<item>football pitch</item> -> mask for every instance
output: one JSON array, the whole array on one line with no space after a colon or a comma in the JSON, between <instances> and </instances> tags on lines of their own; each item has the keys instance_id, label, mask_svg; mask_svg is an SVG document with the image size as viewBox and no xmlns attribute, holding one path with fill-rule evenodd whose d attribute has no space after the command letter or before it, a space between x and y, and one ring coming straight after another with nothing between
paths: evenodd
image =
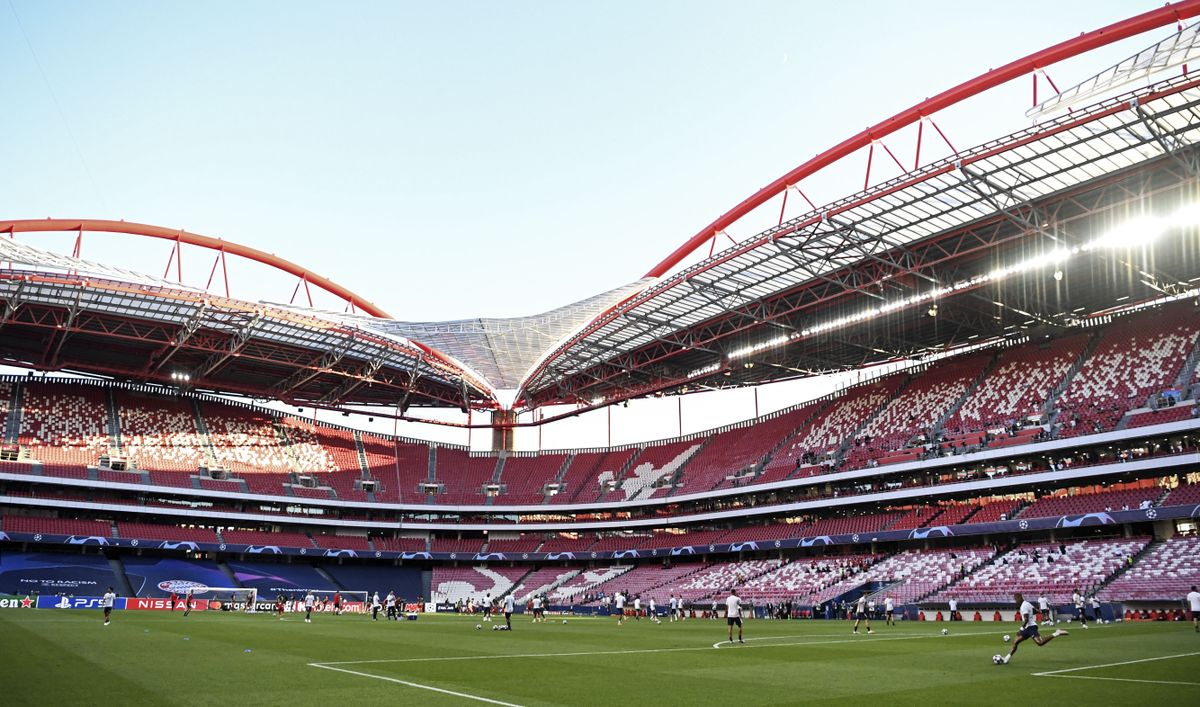
<instances>
[{"instance_id":1,"label":"football pitch","mask_svg":"<svg viewBox=\"0 0 1200 707\"><path fill-rule=\"evenodd\" d=\"M875 624L875 635L851 635L848 621L748 621L745 645L725 645L725 621L693 620L661 624L594 618L555 618L538 625L521 616L510 633L476 628L475 617L423 616L418 622L375 622L360 615L318 616L311 625L295 614L282 621L268 615L201 613L115 612L111 626L102 626L99 611L15 610L0 613L0 680L5 705L85 704L110 705L317 705L405 703L428 705L771 705L826 702L841 704L1010 704L1035 701L1118 704L1200 704L1200 636L1187 624L1117 624L1076 631L1041 648L1026 641L1009 665L993 666L991 655L1008 652L1001 635L1015 632L1015 623L909 623L893 628Z\"/></svg>"}]
</instances>

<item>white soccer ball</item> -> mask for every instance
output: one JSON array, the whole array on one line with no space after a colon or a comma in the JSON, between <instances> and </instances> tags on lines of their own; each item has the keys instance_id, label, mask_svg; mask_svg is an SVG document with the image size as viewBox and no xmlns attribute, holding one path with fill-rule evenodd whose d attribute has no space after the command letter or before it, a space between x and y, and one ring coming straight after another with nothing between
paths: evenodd
<instances>
[{"instance_id":1,"label":"white soccer ball","mask_svg":"<svg viewBox=\"0 0 1200 707\"><path fill-rule=\"evenodd\" d=\"M1002 656L996 653L992 658L994 664L999 665L1003 663L1004 661Z\"/></svg>"},{"instance_id":2,"label":"white soccer ball","mask_svg":"<svg viewBox=\"0 0 1200 707\"><path fill-rule=\"evenodd\" d=\"M476 630L480 630L482 629L482 625L480 624L476 624L475 628Z\"/></svg>"},{"instance_id":3,"label":"white soccer ball","mask_svg":"<svg viewBox=\"0 0 1200 707\"><path fill-rule=\"evenodd\" d=\"M1003 641L1006 643L1010 642L1011 638L1011 636L1007 634L1006 633L1003 637Z\"/></svg>"},{"instance_id":4,"label":"white soccer ball","mask_svg":"<svg viewBox=\"0 0 1200 707\"><path fill-rule=\"evenodd\" d=\"M567 624L567 620L565 619L563 619L562 622L563 624Z\"/></svg>"},{"instance_id":5,"label":"white soccer ball","mask_svg":"<svg viewBox=\"0 0 1200 707\"><path fill-rule=\"evenodd\" d=\"M949 634L949 630L944 628L941 630L941 634L943 635L947 635Z\"/></svg>"}]
</instances>

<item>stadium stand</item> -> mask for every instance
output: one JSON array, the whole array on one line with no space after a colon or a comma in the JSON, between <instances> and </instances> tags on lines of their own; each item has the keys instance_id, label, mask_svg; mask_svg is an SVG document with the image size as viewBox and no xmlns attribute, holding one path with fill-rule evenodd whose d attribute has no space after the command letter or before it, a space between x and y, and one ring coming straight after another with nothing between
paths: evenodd
<instances>
[{"instance_id":1,"label":"stadium stand","mask_svg":"<svg viewBox=\"0 0 1200 707\"><path fill-rule=\"evenodd\" d=\"M1004 429L1022 420L1040 418L1053 390L1062 380L1074 362L1081 356L1089 338L1087 334L1076 334L1040 344L1029 344L1012 348L1001 353L997 362L976 389L948 419L943 427L947 443L957 443L971 433L989 430Z\"/></svg>"},{"instance_id":2,"label":"stadium stand","mask_svg":"<svg viewBox=\"0 0 1200 707\"><path fill-rule=\"evenodd\" d=\"M217 464L243 475L266 472L275 473L291 471L293 467L283 446L274 418L261 411L225 406L210 402L201 402L201 410Z\"/></svg>"},{"instance_id":3,"label":"stadium stand","mask_svg":"<svg viewBox=\"0 0 1200 707\"><path fill-rule=\"evenodd\" d=\"M914 602L945 587L952 581L974 570L993 556L995 551L989 549L961 549L932 551L908 550L882 560L855 578L858 583L877 581L886 582L887 586L872 594L877 603L882 604L884 598L891 597L897 606Z\"/></svg>"},{"instance_id":4,"label":"stadium stand","mask_svg":"<svg viewBox=\"0 0 1200 707\"><path fill-rule=\"evenodd\" d=\"M552 604L577 604L589 600L588 596L593 590L605 583L616 579L632 568L628 565L614 565L607 567L599 567L585 570L570 579L551 591L549 595Z\"/></svg>"},{"instance_id":5,"label":"stadium stand","mask_svg":"<svg viewBox=\"0 0 1200 707\"><path fill-rule=\"evenodd\" d=\"M980 375L990 359L990 355L973 355L936 364L916 377L901 391L889 400L879 412L862 427L847 455L846 468L861 468L872 462L882 464L914 460L924 447L909 446L932 440L935 426Z\"/></svg>"},{"instance_id":6,"label":"stadium stand","mask_svg":"<svg viewBox=\"0 0 1200 707\"><path fill-rule=\"evenodd\" d=\"M611 490L604 494L601 500L607 502L631 500L648 497L655 489L670 485L676 474L703 445L701 441L678 441L665 444L647 446L638 455L626 473L618 478L616 472L602 471L597 478L598 483L603 487L611 485Z\"/></svg>"},{"instance_id":7,"label":"stadium stand","mask_svg":"<svg viewBox=\"0 0 1200 707\"><path fill-rule=\"evenodd\" d=\"M515 596L515 600L522 603L529 601L534 596L544 596L558 586L575 577L581 572L581 568L561 567L543 567L532 572L511 589Z\"/></svg>"},{"instance_id":8,"label":"stadium stand","mask_svg":"<svg viewBox=\"0 0 1200 707\"><path fill-rule=\"evenodd\" d=\"M317 548L311 538L305 533L290 531L275 531L269 532L226 529L220 531L220 535L226 543L262 546L294 547L301 548Z\"/></svg>"},{"instance_id":9,"label":"stadium stand","mask_svg":"<svg viewBox=\"0 0 1200 707\"><path fill-rule=\"evenodd\" d=\"M155 471L194 474L205 461L204 442L196 427L195 414L190 400L182 398L166 398L139 394L126 390L118 390L116 394L119 414L122 452L138 469Z\"/></svg>"},{"instance_id":10,"label":"stadium stand","mask_svg":"<svg viewBox=\"0 0 1200 707\"><path fill-rule=\"evenodd\" d=\"M484 543L484 539L462 539L440 538L432 538L430 547L432 552L465 554L473 556L481 551Z\"/></svg>"},{"instance_id":11,"label":"stadium stand","mask_svg":"<svg viewBox=\"0 0 1200 707\"><path fill-rule=\"evenodd\" d=\"M117 537L129 539L140 539L174 541L188 541L202 543L217 543L218 539L214 530L207 528L186 528L172 525L143 523L128 521L120 521L116 523Z\"/></svg>"},{"instance_id":12,"label":"stadium stand","mask_svg":"<svg viewBox=\"0 0 1200 707\"><path fill-rule=\"evenodd\" d=\"M110 452L110 438L108 433L107 392L105 388L89 385L67 386L39 383L26 383L23 388L21 423L18 444L29 451L33 458L59 465L83 466L95 465L101 456Z\"/></svg>"},{"instance_id":13,"label":"stadium stand","mask_svg":"<svg viewBox=\"0 0 1200 707\"><path fill-rule=\"evenodd\" d=\"M510 456L505 459L500 480L504 492L494 500L496 504L542 504L545 500L545 486L555 481L567 458L567 454L557 453L549 453L532 456Z\"/></svg>"},{"instance_id":14,"label":"stadium stand","mask_svg":"<svg viewBox=\"0 0 1200 707\"><path fill-rule=\"evenodd\" d=\"M7 515L0 518L0 528L6 531L15 532L78 536L103 537L107 538L113 536L113 528L111 522L86 519L68 519L33 516Z\"/></svg>"},{"instance_id":15,"label":"stadium stand","mask_svg":"<svg viewBox=\"0 0 1200 707\"><path fill-rule=\"evenodd\" d=\"M446 567L438 566L433 569L431 584L432 597L435 601L451 603L472 599L476 602L482 602L489 596L494 601L508 593L527 572L526 568L511 568L486 566L472 567Z\"/></svg>"},{"instance_id":16,"label":"stadium stand","mask_svg":"<svg viewBox=\"0 0 1200 707\"><path fill-rule=\"evenodd\" d=\"M436 450L436 470L435 481L443 485L443 491L436 496L437 503L445 505L481 505L485 503L484 486L492 482L498 465L498 457L489 455L473 457L465 450L439 446Z\"/></svg>"},{"instance_id":17,"label":"stadium stand","mask_svg":"<svg viewBox=\"0 0 1200 707\"><path fill-rule=\"evenodd\" d=\"M1087 493L1086 489L1074 494L1068 493L1040 498L1023 510L1017 517L1029 518L1092 513L1117 510L1127 510L1148 507L1163 495L1163 488L1152 484L1145 487Z\"/></svg>"},{"instance_id":18,"label":"stadium stand","mask_svg":"<svg viewBox=\"0 0 1200 707\"><path fill-rule=\"evenodd\" d=\"M1174 537L1151 547L1120 575L1097 593L1101 601L1162 601L1177 602L1189 592L1191 587L1200 585L1200 537Z\"/></svg>"},{"instance_id":19,"label":"stadium stand","mask_svg":"<svg viewBox=\"0 0 1200 707\"><path fill-rule=\"evenodd\" d=\"M575 455L559 482L561 486L560 492L550 498L551 503L580 503L594 501L601 495L599 479L606 474L614 478L620 474L638 452L636 448L595 452L583 452Z\"/></svg>"},{"instance_id":20,"label":"stadium stand","mask_svg":"<svg viewBox=\"0 0 1200 707\"><path fill-rule=\"evenodd\" d=\"M1139 314L1121 318L1103 330L1093 352L1084 362L1079 372L1058 399L1060 436L1069 437L1114 429L1126 411L1144 406L1152 393L1157 394L1170 386L1179 374L1196 341L1197 327L1192 317L1172 315L1172 311L1183 309L1175 306L1171 312Z\"/></svg>"},{"instance_id":21,"label":"stadium stand","mask_svg":"<svg viewBox=\"0 0 1200 707\"><path fill-rule=\"evenodd\" d=\"M971 604L1011 602L1014 592L1021 592L1030 598L1045 594L1050 601L1062 603L1068 600L1077 589L1086 595L1120 568L1125 559L1140 552L1149 540L1144 538L1080 541L1061 544L1046 543L1022 545L985 564L965 578L925 599L928 603L945 603L951 598Z\"/></svg>"}]
</instances>

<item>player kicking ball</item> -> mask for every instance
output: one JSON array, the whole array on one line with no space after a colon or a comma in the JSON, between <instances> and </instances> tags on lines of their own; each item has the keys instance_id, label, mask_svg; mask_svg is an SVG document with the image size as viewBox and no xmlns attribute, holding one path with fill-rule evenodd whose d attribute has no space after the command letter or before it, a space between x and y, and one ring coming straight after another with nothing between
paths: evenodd
<instances>
[{"instance_id":1,"label":"player kicking ball","mask_svg":"<svg viewBox=\"0 0 1200 707\"><path fill-rule=\"evenodd\" d=\"M1024 599L1021 593L1015 593L1014 598L1019 607L1019 614L1022 627L1014 640L1009 653L1005 656L995 656L999 659L996 664L1008 664L1011 658L1017 651L1020 644L1026 640L1033 640L1039 647L1047 644L1056 637L1069 635L1068 631L1060 629L1055 630L1050 637L1041 637L1039 633L1037 615L1032 604Z\"/></svg>"}]
</instances>

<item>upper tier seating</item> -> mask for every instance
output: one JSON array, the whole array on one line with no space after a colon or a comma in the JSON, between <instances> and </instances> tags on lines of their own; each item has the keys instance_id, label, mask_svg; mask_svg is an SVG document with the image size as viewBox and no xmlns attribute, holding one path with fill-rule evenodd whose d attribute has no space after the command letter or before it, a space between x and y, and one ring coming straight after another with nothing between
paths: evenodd
<instances>
[{"instance_id":1,"label":"upper tier seating","mask_svg":"<svg viewBox=\"0 0 1200 707\"><path fill-rule=\"evenodd\" d=\"M28 448L33 458L59 464L84 466L95 465L100 456L109 452L109 439L107 425L107 391L103 388L87 385L72 386L29 382L23 386L21 428L18 439L20 445Z\"/></svg>"},{"instance_id":2,"label":"upper tier seating","mask_svg":"<svg viewBox=\"0 0 1200 707\"><path fill-rule=\"evenodd\" d=\"M990 356L978 355L934 363L930 369L919 375L902 391L888 402L879 413L862 428L855 445L847 454L847 468L862 468L871 460L889 459L887 452L906 448L917 438L922 442L928 440L934 426L962 396L988 363ZM906 460L910 457L898 457L895 461Z\"/></svg>"},{"instance_id":3,"label":"upper tier seating","mask_svg":"<svg viewBox=\"0 0 1200 707\"><path fill-rule=\"evenodd\" d=\"M348 431L319 427L305 421L289 418L281 418L279 426L289 443L286 451L293 461L295 469L302 473L311 473L359 469L352 433Z\"/></svg>"},{"instance_id":4,"label":"upper tier seating","mask_svg":"<svg viewBox=\"0 0 1200 707\"><path fill-rule=\"evenodd\" d=\"M1102 601L1162 601L1177 602L1189 592L1191 587L1200 585L1200 537L1176 537L1153 547L1135 561L1134 565L1098 593Z\"/></svg>"},{"instance_id":5,"label":"upper tier seating","mask_svg":"<svg viewBox=\"0 0 1200 707\"><path fill-rule=\"evenodd\" d=\"M117 390L117 396L121 433L122 452L138 469L189 474L194 474L205 461L204 442L196 427L195 416L191 401L187 399L142 395L126 390Z\"/></svg>"},{"instance_id":6,"label":"upper tier seating","mask_svg":"<svg viewBox=\"0 0 1200 707\"><path fill-rule=\"evenodd\" d=\"M802 427L776 454L766 469L772 472L771 479L775 479L781 469L786 469L786 459L799 460L806 466L791 476L809 476L825 472L826 468L809 461L838 451L844 441L858 429L869 417L894 396L903 380L903 376L890 376L882 380L848 389L845 394L831 401L828 407Z\"/></svg>"},{"instance_id":7,"label":"upper tier seating","mask_svg":"<svg viewBox=\"0 0 1200 707\"><path fill-rule=\"evenodd\" d=\"M1137 509L1146 503L1153 503L1163 494L1163 488L1156 486L1140 488L1044 497L1036 501L1021 512L1019 518L1049 517L1054 516Z\"/></svg>"},{"instance_id":8,"label":"upper tier seating","mask_svg":"<svg viewBox=\"0 0 1200 707\"><path fill-rule=\"evenodd\" d=\"M1043 344L1014 347L1003 352L994 367L962 405L945 423L944 431L948 440L973 432L1006 428L1019 421L1039 416L1054 387L1058 385L1086 346L1088 334L1075 334Z\"/></svg>"},{"instance_id":9,"label":"upper tier seating","mask_svg":"<svg viewBox=\"0 0 1200 707\"><path fill-rule=\"evenodd\" d=\"M778 447L764 465L754 483L768 483L787 479L804 464L803 457L810 451L798 439L798 434L807 430L806 422L824 406L825 402L812 402L801 407L778 419L786 419L797 431L796 435L781 437Z\"/></svg>"},{"instance_id":10,"label":"upper tier seating","mask_svg":"<svg viewBox=\"0 0 1200 707\"><path fill-rule=\"evenodd\" d=\"M263 412L203 402L201 408L217 463L239 474L252 474L262 472L287 472L293 470L293 465L286 452L275 426L275 419Z\"/></svg>"},{"instance_id":11,"label":"upper tier seating","mask_svg":"<svg viewBox=\"0 0 1200 707\"><path fill-rule=\"evenodd\" d=\"M476 603L483 602L489 597L494 602L512 589L516 583L526 572L527 568L512 568L488 566L472 567L449 567L435 566L432 571L431 589L433 601L453 603L473 599Z\"/></svg>"},{"instance_id":12,"label":"upper tier seating","mask_svg":"<svg viewBox=\"0 0 1200 707\"><path fill-rule=\"evenodd\" d=\"M594 501L599 497L601 491L598 479L606 474L615 477L639 451L635 448L627 449L580 453L573 458L561 481L562 487L559 493L551 497L551 503L582 503Z\"/></svg>"},{"instance_id":13,"label":"upper tier seating","mask_svg":"<svg viewBox=\"0 0 1200 707\"><path fill-rule=\"evenodd\" d=\"M438 503L444 505L482 505L485 501L483 490L484 485L492 482L498 463L498 457L489 455L473 457L465 450L439 446L436 451L436 480L444 485L444 491L437 496Z\"/></svg>"},{"instance_id":14,"label":"upper tier seating","mask_svg":"<svg viewBox=\"0 0 1200 707\"><path fill-rule=\"evenodd\" d=\"M1197 326L1188 306L1177 306L1166 309L1122 318L1103 331L1095 349L1058 400L1060 435L1066 437L1111 430L1128 409L1144 407L1151 393L1161 392L1174 382L1196 340Z\"/></svg>"},{"instance_id":15,"label":"upper tier seating","mask_svg":"<svg viewBox=\"0 0 1200 707\"><path fill-rule=\"evenodd\" d=\"M419 485L429 480L429 445L402 442L398 443L365 433L361 436L370 476L378 482L375 498L379 501L392 503L409 502L424 502L427 498L419 489Z\"/></svg>"},{"instance_id":16,"label":"upper tier seating","mask_svg":"<svg viewBox=\"0 0 1200 707\"><path fill-rule=\"evenodd\" d=\"M786 414L745 427L729 430L712 437L687 465L674 495L698 493L716 488L728 488L735 486L732 476L753 470L771 450L775 447L803 421L804 417L796 410Z\"/></svg>"},{"instance_id":17,"label":"upper tier seating","mask_svg":"<svg viewBox=\"0 0 1200 707\"><path fill-rule=\"evenodd\" d=\"M505 492L493 500L495 504L506 505L542 504L545 500L544 487L555 480L568 455L559 453L548 453L532 456L511 456L505 459L500 481Z\"/></svg>"},{"instance_id":18,"label":"upper tier seating","mask_svg":"<svg viewBox=\"0 0 1200 707\"><path fill-rule=\"evenodd\" d=\"M1100 540L1073 542L1062 546L1050 543L1021 546L1006 553L991 564L983 566L964 579L930 597L925 601L943 603L952 598L964 603L999 603L1010 606L1014 592L1019 592L1032 599L1044 594L1051 602L1065 603L1077 589L1085 594L1117 570L1128 555L1138 554L1147 542L1147 537L1124 540Z\"/></svg>"},{"instance_id":19,"label":"upper tier seating","mask_svg":"<svg viewBox=\"0 0 1200 707\"><path fill-rule=\"evenodd\" d=\"M696 440L652 445L645 447L625 474L617 480L615 472L604 470L597 477L598 485L615 480L615 487L601 498L605 502L623 501L649 497L657 486L668 483L674 476L702 446L702 441Z\"/></svg>"}]
</instances>

